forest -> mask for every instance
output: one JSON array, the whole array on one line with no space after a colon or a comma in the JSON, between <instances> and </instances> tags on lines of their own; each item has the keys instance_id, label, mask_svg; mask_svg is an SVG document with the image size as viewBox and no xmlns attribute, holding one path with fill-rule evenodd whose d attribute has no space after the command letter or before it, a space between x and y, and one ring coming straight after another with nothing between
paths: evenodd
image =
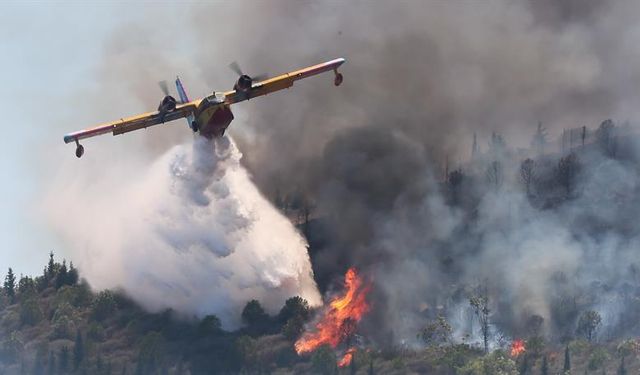
<instances>
[{"instance_id":1,"label":"forest","mask_svg":"<svg viewBox=\"0 0 640 375\"><path fill-rule=\"evenodd\" d=\"M330 374L634 374L640 372L640 276L638 272L634 208L640 196L635 178L638 171L637 136L629 125L617 126L609 119L595 129L580 128L564 131L557 144L550 141L542 124L536 126L529 149L512 149L500 134L493 133L484 152L473 135L469 160L455 165L446 158L440 171L429 174L427 186L406 199L410 203L436 196L443 211L456 220L445 236L435 237L423 233L418 250L403 254L409 259L425 266L420 272L430 271L429 279L402 280L403 288L371 271L379 262L397 263L382 250L373 248L366 258L356 251L346 255L340 251L346 243L353 247L357 240L341 238L336 232L338 218L322 206L322 200L298 189L288 192L278 189L272 203L290 218L309 241L309 251L318 285L328 303L347 296L348 278L341 282L348 265L359 269L371 285L361 295L359 316L337 319L337 337L306 352L295 351L304 334L317 328L328 307L312 308L302 297L290 296L279 311L266 311L259 300L248 300L240 313L241 328L225 329L219 316L189 316L171 309L148 312L122 290L93 290L72 262L57 261L52 251L41 275L22 276L8 268L0 295L0 374L209 374L213 373L280 374L307 373ZM530 249L528 233L522 231L561 218L571 234L561 246L579 243L578 255L565 262L562 252L541 250L555 233L545 225L535 230L537 245ZM383 193L374 191L376 210L394 218L393 210L384 205ZM493 237L490 246L503 246L515 256L488 253L486 239ZM419 212L409 215L417 224L426 222ZM487 198L491 203L496 215L487 219ZM480 266L488 260L501 269ZM421 237L409 229L402 236ZM392 311L403 311L403 320L393 315ZM506 200L506 210L494 208ZM419 304L408 305L404 295Z\"/></svg>"}]
</instances>

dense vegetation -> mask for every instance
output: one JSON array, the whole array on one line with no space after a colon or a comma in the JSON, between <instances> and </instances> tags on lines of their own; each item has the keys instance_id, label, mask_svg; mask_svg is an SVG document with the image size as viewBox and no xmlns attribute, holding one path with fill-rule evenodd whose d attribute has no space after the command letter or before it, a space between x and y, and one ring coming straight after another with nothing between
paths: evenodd
<instances>
[{"instance_id":1,"label":"dense vegetation","mask_svg":"<svg viewBox=\"0 0 640 375\"><path fill-rule=\"evenodd\" d=\"M323 374L346 373L377 374L429 373L436 374L555 374L565 370L575 373L592 373L626 374L639 373L640 364L637 359L640 341L630 340L600 344L589 341L601 318L594 312L585 313L577 328L581 338L571 341L564 347L549 346L537 333L533 321L526 353L515 358L510 355L507 347L484 354L484 349L464 343L454 343L451 339L451 327L444 318L439 317L417 334L425 347L419 350L400 347L378 350L362 348L356 352L351 366L338 370L336 353L331 347L321 347L309 356L298 357L292 348L294 343L313 314L306 301L298 297L291 297L276 316L268 315L257 300L249 301L242 312L243 328L233 332L222 330L219 318L211 314L201 319L178 316L170 309L156 314L146 312L120 292L108 290L93 292L86 283L78 279L78 270L71 264L55 262L52 253L42 275L34 278L26 276L17 277L12 269L7 271L0 299L0 374L201 374L224 373L318 373Z\"/></svg>"},{"instance_id":2,"label":"dense vegetation","mask_svg":"<svg viewBox=\"0 0 640 375\"><path fill-rule=\"evenodd\" d=\"M234 331L223 330L219 317L212 315L201 317L183 316L171 310L148 313L119 290L92 291L72 263L57 262L51 254L42 274L36 277L18 276L11 267L7 270L0 296L0 374L195 374L236 373L403 374L407 373L480 375L497 374L640 374L640 341L637 337L640 309L637 278L627 277L615 284L593 282L570 289L567 275L559 271L548 283L555 287L550 302L550 315L544 318L533 311L518 321L503 313L512 307L499 299L506 289L491 289L484 285L466 285L457 278L456 264L470 254L462 253L438 257L443 284L457 287L439 291L447 295L442 306L422 311L423 326L414 332L411 343L383 342L375 330L389 329L393 322L376 321L356 333L361 336L348 339L358 347L350 366L337 368L338 356L348 348L322 346L309 355L298 356L292 346L307 325L311 325L315 313L301 297L292 296L276 315L269 315L257 300L248 301L241 314L243 327ZM537 154L521 155L509 149L500 135L494 133L485 154L479 154L474 141L472 161L457 168L445 167L444 177L438 183L439 192L449 206L464 214L460 238L480 237L465 228L476 222L482 197L492 194L500 196L507 190L519 189L536 213L577 207L586 193L581 181L606 169L612 159L634 172L639 161L630 137L619 141L611 121L605 121L588 139L585 127L575 142L563 140L561 153L544 153L545 131L539 126L532 145ZM303 194L276 193L275 204L299 224L301 230L310 240L312 258L325 246L311 200ZM622 214L609 221L597 221L587 212L576 224L584 236L608 232L618 233L623 239L630 231ZM605 317L594 307L604 294L622 302L619 316L605 328ZM457 305L469 310L470 334L454 337L456 328L447 319ZM635 209L633 204L640 193L634 190L626 195L613 195L604 187L595 197L612 196L619 206L617 213ZM321 289L326 290L327 271L314 262L314 267ZM523 340L525 351L515 355L510 349L517 336ZM631 263L626 273L637 274Z\"/></svg>"}]
</instances>

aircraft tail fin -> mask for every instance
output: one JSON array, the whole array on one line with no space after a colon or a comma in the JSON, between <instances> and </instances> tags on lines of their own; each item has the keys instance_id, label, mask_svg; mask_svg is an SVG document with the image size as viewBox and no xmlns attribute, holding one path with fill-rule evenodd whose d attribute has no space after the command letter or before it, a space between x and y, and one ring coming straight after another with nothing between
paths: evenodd
<instances>
[{"instance_id":1,"label":"aircraft tail fin","mask_svg":"<svg viewBox=\"0 0 640 375\"><path fill-rule=\"evenodd\" d=\"M181 103L185 103L189 102L189 99L179 77L176 77L176 81L175 82L177 91L179 95ZM190 115L186 117L186 118L188 125L194 132L198 130L195 123L195 119L193 115Z\"/></svg>"},{"instance_id":2,"label":"aircraft tail fin","mask_svg":"<svg viewBox=\"0 0 640 375\"><path fill-rule=\"evenodd\" d=\"M178 94L182 103L186 103L190 101L189 100L183 85L182 84L179 78L180 77L176 77L176 81L175 82Z\"/></svg>"}]
</instances>

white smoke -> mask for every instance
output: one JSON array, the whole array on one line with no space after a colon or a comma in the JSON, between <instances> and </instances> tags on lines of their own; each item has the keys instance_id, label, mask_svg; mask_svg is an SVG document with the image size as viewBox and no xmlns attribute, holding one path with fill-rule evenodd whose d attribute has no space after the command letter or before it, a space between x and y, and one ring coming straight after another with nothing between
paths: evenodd
<instances>
[{"instance_id":1,"label":"white smoke","mask_svg":"<svg viewBox=\"0 0 640 375\"><path fill-rule=\"evenodd\" d=\"M139 176L111 175L98 179L90 174L77 173L72 181L56 184L46 204L53 223L70 247L67 252L80 266L82 274L97 289L120 287L150 310L170 308L189 315L217 314L227 328L239 325L240 310L248 300L257 299L271 312L277 311L288 297L298 295L308 300L311 305L321 304L321 298L315 284L305 241L289 221L262 196L240 163L241 154L228 136L212 142L197 136L192 145L176 145Z\"/></svg>"}]
</instances>

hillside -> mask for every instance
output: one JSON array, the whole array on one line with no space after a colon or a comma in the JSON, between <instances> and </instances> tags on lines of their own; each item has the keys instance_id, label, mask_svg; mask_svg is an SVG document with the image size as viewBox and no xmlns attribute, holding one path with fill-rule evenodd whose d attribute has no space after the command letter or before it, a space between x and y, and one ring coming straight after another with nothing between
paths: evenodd
<instances>
[{"instance_id":1,"label":"hillside","mask_svg":"<svg viewBox=\"0 0 640 375\"><path fill-rule=\"evenodd\" d=\"M43 274L34 278L26 277L10 282L15 276L6 276L0 306L0 374L190 374L233 373L271 373L275 374L336 373L336 354L329 347L322 347L310 356L298 357L293 350L293 343L302 330L302 323L313 315L303 299L291 298L277 316L268 316L257 301L248 302L242 314L246 327L233 332L222 331L218 317L208 316L202 319L180 317L170 310L154 314L146 312L119 291L92 291L86 282L78 281L78 270L53 261L53 254ZM384 374L428 373L433 374L543 374L543 359L546 358L548 374L560 373L565 363L564 348L546 344L542 339L533 337L528 340L526 353L517 357L510 356L507 346L484 356L480 348L464 344L427 340L431 327L422 332L425 345L423 349L389 348L382 351L364 346L356 352L352 364L337 373ZM634 374L640 372L638 357L640 342L632 340L592 344L580 338L568 343L572 373Z\"/></svg>"}]
</instances>

